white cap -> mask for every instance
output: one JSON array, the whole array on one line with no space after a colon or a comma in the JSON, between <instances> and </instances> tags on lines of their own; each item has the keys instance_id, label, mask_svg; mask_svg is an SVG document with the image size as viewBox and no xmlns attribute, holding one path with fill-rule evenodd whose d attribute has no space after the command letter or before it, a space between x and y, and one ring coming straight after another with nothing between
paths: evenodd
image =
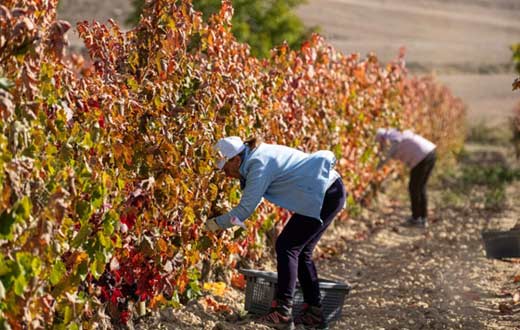
<instances>
[{"instance_id":1,"label":"white cap","mask_svg":"<svg viewBox=\"0 0 520 330\"><path fill-rule=\"evenodd\" d=\"M232 158L241 153L245 148L244 144L240 137L236 136L232 136L228 137L222 138L215 144L214 149L220 153L221 158L217 162L217 168L222 169L227 161Z\"/></svg>"}]
</instances>

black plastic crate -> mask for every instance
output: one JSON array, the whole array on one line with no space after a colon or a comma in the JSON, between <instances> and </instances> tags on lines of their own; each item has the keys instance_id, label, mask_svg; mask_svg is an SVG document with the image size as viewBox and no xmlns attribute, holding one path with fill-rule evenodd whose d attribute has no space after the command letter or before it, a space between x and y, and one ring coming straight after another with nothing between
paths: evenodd
<instances>
[{"instance_id":1,"label":"black plastic crate","mask_svg":"<svg viewBox=\"0 0 520 330\"><path fill-rule=\"evenodd\" d=\"M483 237L487 257L500 259L505 258L520 258L520 230L514 229L516 230L504 231L490 231L482 232L482 239Z\"/></svg>"},{"instance_id":2,"label":"black plastic crate","mask_svg":"<svg viewBox=\"0 0 520 330\"><path fill-rule=\"evenodd\" d=\"M248 269L241 269L240 272L245 275L246 283L245 308L249 313L262 315L267 313L270 309L271 303L276 293L277 285L277 273ZM319 279L320 292L321 292L324 317L327 323L340 318L344 301L351 288L349 284L340 283L323 279ZM299 285L297 284L293 302L293 315L296 316L301 310L303 302L303 294Z\"/></svg>"}]
</instances>

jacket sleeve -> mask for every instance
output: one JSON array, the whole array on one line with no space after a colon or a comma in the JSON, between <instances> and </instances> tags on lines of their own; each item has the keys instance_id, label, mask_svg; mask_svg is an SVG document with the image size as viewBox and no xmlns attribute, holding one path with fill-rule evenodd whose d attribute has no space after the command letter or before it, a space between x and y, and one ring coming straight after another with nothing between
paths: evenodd
<instances>
[{"instance_id":1,"label":"jacket sleeve","mask_svg":"<svg viewBox=\"0 0 520 330\"><path fill-rule=\"evenodd\" d=\"M379 169L385 165L395 154L397 151L398 146L398 142L394 141L391 141L391 144L383 158L380 161L377 166L377 169Z\"/></svg>"},{"instance_id":2,"label":"jacket sleeve","mask_svg":"<svg viewBox=\"0 0 520 330\"><path fill-rule=\"evenodd\" d=\"M237 217L242 222L246 220L255 210L261 201L271 182L272 181L270 172L268 170L267 166L259 161L255 161L248 170L245 186L242 193L242 197L237 207L236 207L229 212L216 218L216 221L219 226L225 229L234 226L231 222L231 217Z\"/></svg>"}]
</instances>

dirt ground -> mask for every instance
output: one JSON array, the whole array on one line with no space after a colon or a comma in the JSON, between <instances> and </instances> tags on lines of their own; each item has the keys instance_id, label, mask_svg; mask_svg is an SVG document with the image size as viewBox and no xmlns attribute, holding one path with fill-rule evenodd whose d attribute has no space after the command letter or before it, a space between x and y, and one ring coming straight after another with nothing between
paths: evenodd
<instances>
[{"instance_id":1,"label":"dirt ground","mask_svg":"<svg viewBox=\"0 0 520 330\"><path fill-rule=\"evenodd\" d=\"M513 283L513 278L520 270L518 264L486 258L480 234L483 229L489 226L496 229L506 230L512 227L518 218L519 207L513 199L508 209L500 213L486 211L477 206L455 207L439 200L443 191L434 191L435 199L431 226L426 230L401 228L398 223L408 215L408 200L387 198L375 213L369 213L367 220L375 221L375 225L368 225L369 238L363 241L346 243L344 250L336 257L320 264L320 268L325 277L354 283L354 290L346 301L344 308L346 315L334 325L334 329L520 329L520 318L518 314L500 313L500 305L512 303L512 297L518 288ZM518 186L510 188L518 193ZM354 218L351 223L360 221Z\"/></svg>"}]
</instances>

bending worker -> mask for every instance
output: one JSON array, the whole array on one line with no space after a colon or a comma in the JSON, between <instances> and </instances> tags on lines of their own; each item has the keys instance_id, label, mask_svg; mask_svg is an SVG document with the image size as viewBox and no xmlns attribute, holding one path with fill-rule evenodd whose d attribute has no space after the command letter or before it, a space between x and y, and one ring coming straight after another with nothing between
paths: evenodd
<instances>
[{"instance_id":1,"label":"bending worker","mask_svg":"<svg viewBox=\"0 0 520 330\"><path fill-rule=\"evenodd\" d=\"M396 159L405 163L411 170L409 184L409 191L411 203L412 215L406 220L405 225L410 226L426 227L428 223L427 220L427 196L426 185L436 161L436 145L423 137L408 130L402 132L393 128L381 128L377 130L376 139L380 144L382 148L387 150L386 157L379 163L378 168L382 167L389 159Z\"/></svg>"},{"instance_id":2,"label":"bending worker","mask_svg":"<svg viewBox=\"0 0 520 330\"><path fill-rule=\"evenodd\" d=\"M294 213L285 226L276 241L278 289L269 313L260 318L259 322L277 329L294 329L294 324L303 324L308 328L329 329L323 317L317 271L312 258L313 250L326 229L344 206L346 197L345 188L339 174L333 169L336 159L332 152L323 150L310 154L285 146L262 143L258 144L255 138L245 143L238 137L230 136L219 140L215 147L222 157L217 165L229 177L239 179L243 193L239 204L230 212L208 220L205 227L212 231L230 228L235 224L241 225L254 211L263 198ZM292 303L297 278L302 289L305 303L302 312L293 322L292 313Z\"/></svg>"}]
</instances>

